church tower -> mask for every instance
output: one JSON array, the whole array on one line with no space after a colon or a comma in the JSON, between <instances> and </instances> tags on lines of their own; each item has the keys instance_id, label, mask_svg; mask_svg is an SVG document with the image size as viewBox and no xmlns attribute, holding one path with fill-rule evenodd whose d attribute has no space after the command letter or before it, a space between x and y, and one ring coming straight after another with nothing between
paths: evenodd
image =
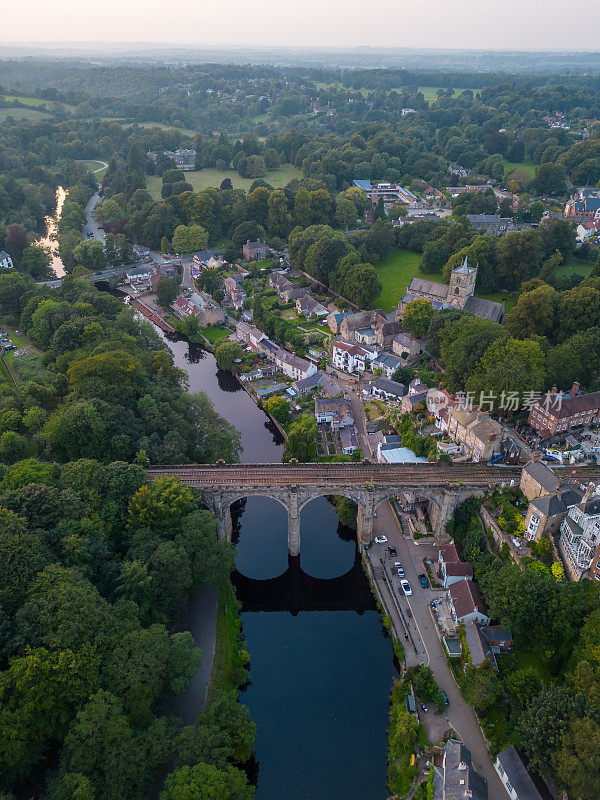
<instances>
[{"instance_id":1,"label":"church tower","mask_svg":"<svg viewBox=\"0 0 600 800\"><path fill-rule=\"evenodd\" d=\"M468 298L474 295L477 272L477 268L469 267L466 255L463 264L459 267L452 270L450 280L448 292L447 301L451 306L463 309Z\"/></svg>"}]
</instances>

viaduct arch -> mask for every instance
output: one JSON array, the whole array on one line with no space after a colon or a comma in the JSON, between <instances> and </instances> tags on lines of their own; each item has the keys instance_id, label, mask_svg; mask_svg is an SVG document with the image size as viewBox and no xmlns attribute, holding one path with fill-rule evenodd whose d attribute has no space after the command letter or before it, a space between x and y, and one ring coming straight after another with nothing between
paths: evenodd
<instances>
[{"instance_id":1,"label":"viaduct arch","mask_svg":"<svg viewBox=\"0 0 600 800\"><path fill-rule=\"evenodd\" d=\"M165 476L176 477L184 483L200 490L205 503L219 520L219 536L230 538L232 529L230 508L232 503L245 497L258 496L270 498L280 503L286 509L288 520L288 552L292 557L300 554L300 514L303 507L316 498L328 495L344 495L358 504L357 536L360 549L373 538L375 510L379 503L404 493L410 493L428 497L430 518L435 534L440 535L456 507L469 496L480 495L495 485L519 482L521 468L466 465L441 467L433 464L388 465L372 464L284 464L232 465L218 464L159 467L147 470L150 481Z\"/></svg>"}]
</instances>

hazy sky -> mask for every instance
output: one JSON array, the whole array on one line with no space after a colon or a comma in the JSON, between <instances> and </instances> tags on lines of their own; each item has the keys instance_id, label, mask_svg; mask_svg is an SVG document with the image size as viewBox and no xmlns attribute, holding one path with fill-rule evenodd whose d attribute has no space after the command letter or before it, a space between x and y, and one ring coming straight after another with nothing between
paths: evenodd
<instances>
[{"instance_id":1,"label":"hazy sky","mask_svg":"<svg viewBox=\"0 0 600 800\"><path fill-rule=\"evenodd\" d=\"M0 40L6 42L91 41L179 43L189 45L218 45L329 46L340 47L357 46L457 48L600 50L600 0L482 0L299 0L177 0L171 3L153 0L20 0L5 3L0 22Z\"/></svg>"}]
</instances>

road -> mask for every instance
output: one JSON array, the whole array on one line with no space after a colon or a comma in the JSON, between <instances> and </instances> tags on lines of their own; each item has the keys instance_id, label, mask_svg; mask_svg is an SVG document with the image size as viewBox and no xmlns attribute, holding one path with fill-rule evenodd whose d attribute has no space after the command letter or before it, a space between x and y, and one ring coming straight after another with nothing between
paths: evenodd
<instances>
[{"instance_id":1,"label":"road","mask_svg":"<svg viewBox=\"0 0 600 800\"><path fill-rule=\"evenodd\" d=\"M419 632L416 642L420 656L425 658L419 662L430 666L438 684L448 695L449 703L441 719L437 712L430 711L422 718L427 730L450 727L456 732L471 752L475 769L488 780L488 795L491 800L501 800L508 796L495 770L482 732L473 709L463 700L446 659L429 606L430 599L436 596L431 589L422 589L417 576L425 571L422 561L425 547L416 545L412 539L405 539L400 529L395 515L389 503L385 502L379 505L377 518L375 522L375 535L386 535L389 544L396 547L397 557L393 559L401 562L414 594L409 598L401 597L399 601L402 610L410 608L414 624L410 630ZM373 545L370 551L372 563L387 558L385 544ZM408 642L404 641L408 666L415 662L415 656ZM399 587L396 591L397 598L399 594ZM396 578L397 588L400 581Z\"/></svg>"}]
</instances>

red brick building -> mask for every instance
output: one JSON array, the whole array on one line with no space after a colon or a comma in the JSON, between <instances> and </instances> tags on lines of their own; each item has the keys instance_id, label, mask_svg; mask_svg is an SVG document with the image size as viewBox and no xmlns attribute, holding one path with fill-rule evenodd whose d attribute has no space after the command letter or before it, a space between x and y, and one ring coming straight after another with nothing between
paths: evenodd
<instances>
[{"instance_id":1,"label":"red brick building","mask_svg":"<svg viewBox=\"0 0 600 800\"><path fill-rule=\"evenodd\" d=\"M529 425L545 437L568 430L575 426L592 424L598 422L600 418L600 391L588 394L579 394L579 384L575 382L570 392L562 396L554 387L550 395L532 404L528 419Z\"/></svg>"}]
</instances>

